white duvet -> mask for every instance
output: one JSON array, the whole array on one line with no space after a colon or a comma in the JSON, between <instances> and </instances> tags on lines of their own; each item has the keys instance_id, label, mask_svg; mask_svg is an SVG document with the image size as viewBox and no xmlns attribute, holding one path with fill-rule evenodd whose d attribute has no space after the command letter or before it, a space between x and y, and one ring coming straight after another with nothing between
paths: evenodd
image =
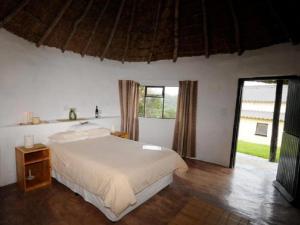
<instances>
[{"instance_id":1,"label":"white duvet","mask_svg":"<svg viewBox=\"0 0 300 225\"><path fill-rule=\"evenodd\" d=\"M50 143L52 162L52 168L61 175L70 181L82 187L92 193L98 196L103 200L105 207L109 207L111 211L118 215L130 205L136 202L135 194L141 191L161 178L173 172L180 173L185 172L188 168L186 164L177 153L172 150L162 148L161 152L159 149L151 150L143 149L143 143L128 140L109 135L109 136L66 143Z\"/></svg>"}]
</instances>

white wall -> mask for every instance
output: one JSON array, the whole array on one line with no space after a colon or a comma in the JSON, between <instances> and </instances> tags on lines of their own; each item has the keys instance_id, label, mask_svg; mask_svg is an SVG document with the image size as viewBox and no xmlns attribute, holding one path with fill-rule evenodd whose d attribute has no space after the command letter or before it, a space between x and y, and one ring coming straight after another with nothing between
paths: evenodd
<instances>
[{"instance_id":1,"label":"white wall","mask_svg":"<svg viewBox=\"0 0 300 225\"><path fill-rule=\"evenodd\" d=\"M272 131L272 121L270 120L250 119L251 118L241 118L240 122L238 139L241 140L249 142L267 145L270 145L271 141ZM266 138L265 136L263 136L255 135L257 123L263 123L268 124L268 129ZM284 122L282 121L279 122L278 133L278 140L277 144L280 148L281 145L282 137L283 134Z\"/></svg>"},{"instance_id":2,"label":"white wall","mask_svg":"<svg viewBox=\"0 0 300 225\"><path fill-rule=\"evenodd\" d=\"M164 146L171 148L172 146L173 137L173 133L175 125L175 123L174 119L159 119L145 118L141 118L139 119L140 131L140 141L143 142Z\"/></svg>"},{"instance_id":3,"label":"white wall","mask_svg":"<svg viewBox=\"0 0 300 225\"><path fill-rule=\"evenodd\" d=\"M59 49L44 47L36 48L34 44L15 36L2 29L0 33L0 125L15 123L19 120L23 111L31 111L44 119L54 119L65 116L67 112L64 108L76 107L80 116L89 116L93 115L95 105L99 105L105 115L119 115L119 107L117 83L117 79L131 79L139 81L143 84L177 85L179 80L190 79L199 81L197 131L197 158L206 161L228 166L231 143L237 83L238 77L245 77L263 75L287 75L300 73L300 47L287 44L279 45L254 51L248 51L241 57L231 54L212 56L208 59L202 57L180 58L177 63L173 63L169 60L150 63L127 63L123 64L119 62L106 60L102 63L98 58L88 57L83 58L79 55L69 52L61 53ZM174 121L170 120L166 121L154 119L141 119L141 141L170 146L172 140ZM0 149L3 158L7 154ZM5 151L15 151L11 149Z\"/></svg>"},{"instance_id":4,"label":"white wall","mask_svg":"<svg viewBox=\"0 0 300 225\"><path fill-rule=\"evenodd\" d=\"M243 102L242 105L242 110L248 110L262 112L269 112L273 113L274 109L274 103L276 102L263 103L265 102ZM286 107L286 103L284 102L281 103L280 111L281 113L285 113ZM274 94L274 98L275 100L275 96Z\"/></svg>"}]
</instances>

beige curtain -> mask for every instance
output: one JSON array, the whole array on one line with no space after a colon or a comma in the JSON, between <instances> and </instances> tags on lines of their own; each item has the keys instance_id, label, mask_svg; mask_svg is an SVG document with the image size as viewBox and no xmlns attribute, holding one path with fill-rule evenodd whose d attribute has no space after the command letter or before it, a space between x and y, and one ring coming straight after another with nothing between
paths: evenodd
<instances>
[{"instance_id":1,"label":"beige curtain","mask_svg":"<svg viewBox=\"0 0 300 225\"><path fill-rule=\"evenodd\" d=\"M130 139L133 140L138 141L139 133L138 109L139 97L139 83L129 80L119 80L119 94L120 98L121 120L121 131L127 132L129 136Z\"/></svg>"},{"instance_id":2,"label":"beige curtain","mask_svg":"<svg viewBox=\"0 0 300 225\"><path fill-rule=\"evenodd\" d=\"M197 99L198 81L179 81L179 93L178 97L176 119L175 128L173 140L173 149L177 152L183 157L196 157L195 151L196 147L196 125L197 103Z\"/></svg>"}]
</instances>

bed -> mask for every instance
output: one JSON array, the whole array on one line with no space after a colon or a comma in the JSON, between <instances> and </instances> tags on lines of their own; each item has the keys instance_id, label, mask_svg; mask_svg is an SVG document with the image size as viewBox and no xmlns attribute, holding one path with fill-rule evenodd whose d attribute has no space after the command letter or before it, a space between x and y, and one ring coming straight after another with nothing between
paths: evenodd
<instances>
[{"instance_id":1,"label":"bed","mask_svg":"<svg viewBox=\"0 0 300 225\"><path fill-rule=\"evenodd\" d=\"M66 186L102 211L105 216L112 221L117 221L167 186L172 182L174 172L179 174L186 172L188 167L178 154L172 150L159 147L146 145L142 143L109 135L89 135L80 133L76 138L70 138L71 141L63 142L51 141L50 144L52 163L52 176L57 180Z\"/></svg>"}]
</instances>

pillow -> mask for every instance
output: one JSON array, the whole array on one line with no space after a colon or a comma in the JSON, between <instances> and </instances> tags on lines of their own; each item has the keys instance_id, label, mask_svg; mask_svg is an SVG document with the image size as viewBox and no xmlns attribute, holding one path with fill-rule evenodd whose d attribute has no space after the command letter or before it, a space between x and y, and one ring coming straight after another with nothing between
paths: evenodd
<instances>
[{"instance_id":1,"label":"pillow","mask_svg":"<svg viewBox=\"0 0 300 225\"><path fill-rule=\"evenodd\" d=\"M82 122L84 123L77 124L70 127L70 130L75 131L84 131L94 129L100 128L101 127L97 124L88 122Z\"/></svg>"},{"instance_id":2,"label":"pillow","mask_svg":"<svg viewBox=\"0 0 300 225\"><path fill-rule=\"evenodd\" d=\"M95 138L102 137L110 135L111 131L109 129L105 128L98 128L94 129L86 130L88 138Z\"/></svg>"},{"instance_id":3,"label":"pillow","mask_svg":"<svg viewBox=\"0 0 300 225\"><path fill-rule=\"evenodd\" d=\"M88 135L86 131L68 131L66 132L61 132L54 134L49 137L49 140L53 142L60 143L72 142L75 141L84 140L88 138Z\"/></svg>"}]
</instances>

